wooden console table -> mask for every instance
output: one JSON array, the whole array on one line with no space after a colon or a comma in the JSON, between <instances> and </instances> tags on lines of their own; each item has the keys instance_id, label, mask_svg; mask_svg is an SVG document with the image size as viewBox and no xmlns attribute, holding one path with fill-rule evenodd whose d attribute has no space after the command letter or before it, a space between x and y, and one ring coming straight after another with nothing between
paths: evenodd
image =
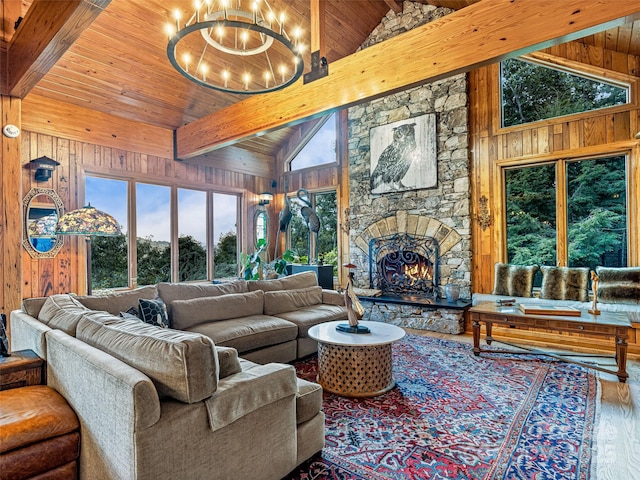
<instances>
[{"instance_id":1,"label":"wooden console table","mask_svg":"<svg viewBox=\"0 0 640 480\"><path fill-rule=\"evenodd\" d=\"M589 368L617 375L619 381L624 383L628 377L626 370L627 341L630 337L635 342L635 332L628 317L624 313L603 312L599 315L593 315L583 311L580 316L545 315L537 314L525 314L520 311L518 305L505 307L491 302L485 302L470 308L469 313L473 328L474 345L473 350L476 356L483 352L492 353L527 354L531 353L548 356ZM605 357L601 355L585 355L577 353L566 354L552 353L511 344L497 340L492 337L492 328L494 324L515 328L546 329L560 332L577 333L611 338L615 338L615 358L617 366L617 371L589 363L565 358L567 356L590 356ZM517 347L526 351L496 350L483 350L480 346L480 323L485 323L486 329L486 342L489 346L494 341Z\"/></svg>"}]
</instances>

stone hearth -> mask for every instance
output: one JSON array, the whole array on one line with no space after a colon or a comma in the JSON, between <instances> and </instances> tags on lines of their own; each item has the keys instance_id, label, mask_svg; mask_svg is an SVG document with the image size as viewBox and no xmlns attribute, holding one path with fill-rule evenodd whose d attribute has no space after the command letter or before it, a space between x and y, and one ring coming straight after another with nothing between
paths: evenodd
<instances>
[{"instance_id":1,"label":"stone hearth","mask_svg":"<svg viewBox=\"0 0 640 480\"><path fill-rule=\"evenodd\" d=\"M471 256L468 130L468 101L466 76L462 74L401 92L350 108L348 116L349 136L350 200L349 223L351 244L349 260L357 266L354 282L356 287L369 288L369 241L374 238L403 233L433 237L439 244L438 298L444 298L444 286L449 282L460 284L460 298L470 298L471 286ZM371 170L370 129L425 114L436 114L437 172L437 185L432 188L377 194L371 194L370 177ZM367 300L363 302L370 320L383 321L402 326L452 333L461 333L463 326L463 309L388 303ZM390 12L365 42L362 49L448 14L451 10L405 1L402 14Z\"/></svg>"}]
</instances>

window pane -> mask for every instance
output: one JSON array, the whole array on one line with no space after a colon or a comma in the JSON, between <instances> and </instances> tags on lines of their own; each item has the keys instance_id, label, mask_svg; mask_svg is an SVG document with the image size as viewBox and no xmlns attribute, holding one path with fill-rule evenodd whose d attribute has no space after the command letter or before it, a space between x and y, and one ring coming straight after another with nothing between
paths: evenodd
<instances>
[{"instance_id":1,"label":"window pane","mask_svg":"<svg viewBox=\"0 0 640 480\"><path fill-rule=\"evenodd\" d=\"M136 187L137 248L137 285L150 285L171 280L170 243L170 187L153 185L138 183Z\"/></svg>"},{"instance_id":2,"label":"window pane","mask_svg":"<svg viewBox=\"0 0 640 480\"><path fill-rule=\"evenodd\" d=\"M86 199L92 206L113 216L120 225L122 234L114 237L92 237L91 246L91 262L92 274L91 283L93 293L97 293L101 289L128 287L128 252L127 229L128 220L127 209L128 198L126 181L109 179L87 176L85 185Z\"/></svg>"},{"instance_id":3,"label":"window pane","mask_svg":"<svg viewBox=\"0 0 640 480\"><path fill-rule=\"evenodd\" d=\"M301 208L304 204L296 197L291 197L290 206L292 214L292 218L290 224L290 248L294 253L296 263L309 264L309 230L300 212Z\"/></svg>"},{"instance_id":4,"label":"window pane","mask_svg":"<svg viewBox=\"0 0 640 480\"><path fill-rule=\"evenodd\" d=\"M207 279L206 235L207 229L206 204L206 192L183 189L178 189L178 255L179 275L178 282Z\"/></svg>"},{"instance_id":5,"label":"window pane","mask_svg":"<svg viewBox=\"0 0 640 480\"><path fill-rule=\"evenodd\" d=\"M237 258L238 254L237 235L237 205L238 197L233 195L213 193L214 215L214 235L215 241L214 248L215 252L214 263L214 279L238 277L238 269Z\"/></svg>"},{"instance_id":6,"label":"window pane","mask_svg":"<svg viewBox=\"0 0 640 480\"><path fill-rule=\"evenodd\" d=\"M337 265L337 210L336 191L321 193L315 195L316 210L321 222L321 228L318 237L318 257L325 264Z\"/></svg>"},{"instance_id":7,"label":"window pane","mask_svg":"<svg viewBox=\"0 0 640 480\"><path fill-rule=\"evenodd\" d=\"M336 147L337 143L336 120L335 113L330 115L323 125L294 158L290 162L290 171L336 162L337 158Z\"/></svg>"},{"instance_id":8,"label":"window pane","mask_svg":"<svg viewBox=\"0 0 640 480\"><path fill-rule=\"evenodd\" d=\"M527 265L535 264L542 265L556 265L556 208L555 185L555 169L554 165L539 166L505 170L506 190L507 248L508 263Z\"/></svg>"},{"instance_id":9,"label":"window pane","mask_svg":"<svg viewBox=\"0 0 640 480\"><path fill-rule=\"evenodd\" d=\"M538 64L516 59L509 59L501 63L502 126L506 127L582 112L628 103L630 89L607 83L603 80L597 80L559 70Z\"/></svg>"},{"instance_id":10,"label":"window pane","mask_svg":"<svg viewBox=\"0 0 640 480\"><path fill-rule=\"evenodd\" d=\"M567 172L568 240L569 266L579 266L593 269L597 266L623 267L627 265L627 224L626 201L625 156L579 161L567 163Z\"/></svg>"}]
</instances>

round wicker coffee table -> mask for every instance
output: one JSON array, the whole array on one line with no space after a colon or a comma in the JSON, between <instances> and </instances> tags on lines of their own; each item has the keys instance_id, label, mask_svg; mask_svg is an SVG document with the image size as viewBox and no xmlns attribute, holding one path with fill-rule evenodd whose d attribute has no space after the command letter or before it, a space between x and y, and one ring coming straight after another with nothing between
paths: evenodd
<instances>
[{"instance_id":1,"label":"round wicker coffee table","mask_svg":"<svg viewBox=\"0 0 640 480\"><path fill-rule=\"evenodd\" d=\"M405 336L405 331L399 327L385 323L368 321L358 322L370 329L369 334L359 334L336 331L336 325L348 323L343 320L315 325L309 329L309 337L318 341L318 372L317 381L326 391L347 397L368 397L380 395L392 389L395 384L392 374L392 343L397 342Z\"/></svg>"}]
</instances>

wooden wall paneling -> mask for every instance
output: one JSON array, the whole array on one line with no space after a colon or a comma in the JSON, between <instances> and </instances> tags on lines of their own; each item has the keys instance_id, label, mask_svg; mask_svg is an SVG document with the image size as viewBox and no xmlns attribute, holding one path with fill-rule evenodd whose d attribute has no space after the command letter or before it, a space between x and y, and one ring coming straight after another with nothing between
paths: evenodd
<instances>
[{"instance_id":1,"label":"wooden wall paneling","mask_svg":"<svg viewBox=\"0 0 640 480\"><path fill-rule=\"evenodd\" d=\"M9 138L0 134L0 149L2 160L0 167L0 182L2 193L0 224L0 279L2 283L0 290L0 312L7 314L11 311L20 307L21 298L22 271L21 266L22 214L21 203L22 199L21 170L21 155L22 141L20 135L16 138ZM0 117L2 126L12 124L21 129L21 101L15 98L0 96Z\"/></svg>"},{"instance_id":2,"label":"wooden wall paneling","mask_svg":"<svg viewBox=\"0 0 640 480\"><path fill-rule=\"evenodd\" d=\"M171 130L134 122L121 117L105 114L85 108L31 94L23 100L24 129L30 131L44 133L82 142L119 148L126 151L137 151L169 158L173 158L173 134Z\"/></svg>"}]
</instances>

